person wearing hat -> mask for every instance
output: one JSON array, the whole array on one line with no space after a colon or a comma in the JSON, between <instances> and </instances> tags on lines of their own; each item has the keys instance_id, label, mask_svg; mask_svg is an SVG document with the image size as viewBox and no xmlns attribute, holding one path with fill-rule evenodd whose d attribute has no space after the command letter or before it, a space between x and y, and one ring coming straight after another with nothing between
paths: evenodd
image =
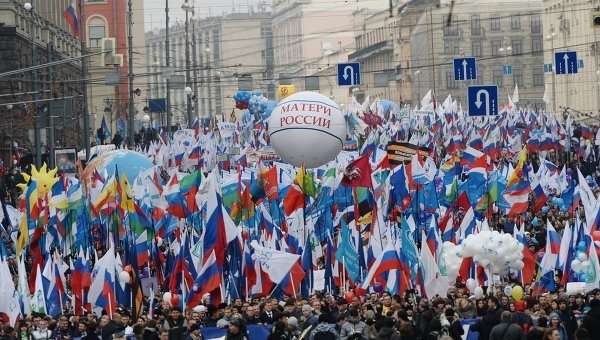
<instances>
[{"instance_id":1,"label":"person wearing hat","mask_svg":"<svg viewBox=\"0 0 600 340\"><path fill-rule=\"evenodd\" d=\"M247 340L245 322L240 318L235 318L231 320L229 324L227 333L225 337L225 340Z\"/></svg>"},{"instance_id":2,"label":"person wearing hat","mask_svg":"<svg viewBox=\"0 0 600 340\"><path fill-rule=\"evenodd\" d=\"M549 327L551 330L558 331L560 335L560 340L567 340L569 339L567 333L567 332L562 322L559 314L555 312L551 312L549 316Z\"/></svg>"},{"instance_id":3,"label":"person wearing hat","mask_svg":"<svg viewBox=\"0 0 600 340\"><path fill-rule=\"evenodd\" d=\"M288 333L292 339L297 339L300 335L299 323L298 319L294 316L290 316L287 320L287 329Z\"/></svg>"},{"instance_id":4,"label":"person wearing hat","mask_svg":"<svg viewBox=\"0 0 600 340\"><path fill-rule=\"evenodd\" d=\"M501 323L493 327L489 335L489 340L522 340L525 336L521 328L516 324L512 322L512 313L508 311L503 311L501 314Z\"/></svg>"},{"instance_id":5,"label":"person wearing hat","mask_svg":"<svg viewBox=\"0 0 600 340\"><path fill-rule=\"evenodd\" d=\"M303 332L301 336L302 339L307 339L306 335L309 333L308 338L310 340L318 340L335 339L339 339L339 335L336 326L336 322L335 318L328 309L325 305L321 315L319 315L319 323L315 326L308 329Z\"/></svg>"},{"instance_id":6,"label":"person wearing hat","mask_svg":"<svg viewBox=\"0 0 600 340\"><path fill-rule=\"evenodd\" d=\"M359 339L364 336L366 325L362 320L361 322L359 315L359 311L355 309L350 309L349 311L347 320L343 323L341 327L340 336L341 340Z\"/></svg>"}]
</instances>

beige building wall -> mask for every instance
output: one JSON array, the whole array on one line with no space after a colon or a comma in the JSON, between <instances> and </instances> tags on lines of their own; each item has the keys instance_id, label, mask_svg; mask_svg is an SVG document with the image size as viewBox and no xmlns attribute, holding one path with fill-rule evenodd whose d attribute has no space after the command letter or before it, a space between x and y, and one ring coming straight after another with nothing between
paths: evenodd
<instances>
[{"instance_id":1,"label":"beige building wall","mask_svg":"<svg viewBox=\"0 0 600 340\"><path fill-rule=\"evenodd\" d=\"M579 69L577 74L569 75L557 75L553 72L545 72L545 82L549 101L547 110L559 113L563 112L565 108L571 108L573 114L578 115L577 111L588 114L592 111L595 117L600 113L600 70L599 66L600 44L600 28L592 27L592 14L600 5L600 0L544 0L544 30L545 44L544 63L555 69L554 52L561 51L576 51L580 66L582 61L583 68Z\"/></svg>"},{"instance_id":2,"label":"beige building wall","mask_svg":"<svg viewBox=\"0 0 600 340\"><path fill-rule=\"evenodd\" d=\"M353 47L355 22L352 13L356 8L356 4L340 5L339 3L320 0L277 0L273 2L273 22L275 74L280 84L292 83L299 89L304 89L304 76L320 72L319 68L327 68L332 65L318 65L319 61L328 54ZM364 6L372 7L379 4L370 2Z\"/></svg>"},{"instance_id":3,"label":"beige building wall","mask_svg":"<svg viewBox=\"0 0 600 340\"><path fill-rule=\"evenodd\" d=\"M542 0L456 0L453 10L451 25L448 26L449 1L440 1L438 6L431 6L422 13L411 37L411 54L410 68L413 78L413 102L418 103L430 88L434 90L436 101L442 101L449 93L464 106L466 102L467 86L479 84L495 84L499 86L499 103L504 106L518 83L521 105L539 109L543 108L544 79L543 68L543 59ZM454 81L453 66L453 58L470 56L477 57L477 81ZM512 65L512 75L504 75L502 65Z\"/></svg>"}]
</instances>

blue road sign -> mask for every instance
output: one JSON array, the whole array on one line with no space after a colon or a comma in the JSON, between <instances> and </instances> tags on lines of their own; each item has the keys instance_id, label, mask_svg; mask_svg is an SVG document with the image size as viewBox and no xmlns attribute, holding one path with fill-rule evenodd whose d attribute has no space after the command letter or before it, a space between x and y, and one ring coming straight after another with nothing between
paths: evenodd
<instances>
[{"instance_id":1,"label":"blue road sign","mask_svg":"<svg viewBox=\"0 0 600 340\"><path fill-rule=\"evenodd\" d=\"M360 63L341 63L337 65L337 77L339 86L349 86L360 85Z\"/></svg>"},{"instance_id":2,"label":"blue road sign","mask_svg":"<svg viewBox=\"0 0 600 340\"><path fill-rule=\"evenodd\" d=\"M504 64L506 65L503 65L503 74L506 75L511 75L512 73L512 65L508 64Z\"/></svg>"},{"instance_id":3,"label":"blue road sign","mask_svg":"<svg viewBox=\"0 0 600 340\"><path fill-rule=\"evenodd\" d=\"M574 74L578 73L578 64L577 53L574 51L568 51L564 52L555 52L555 66L556 64L555 70L556 74Z\"/></svg>"},{"instance_id":4,"label":"blue road sign","mask_svg":"<svg viewBox=\"0 0 600 340\"><path fill-rule=\"evenodd\" d=\"M472 56L468 58L458 58L454 59L454 80L474 80L477 78L476 67L476 60Z\"/></svg>"},{"instance_id":5,"label":"blue road sign","mask_svg":"<svg viewBox=\"0 0 600 340\"><path fill-rule=\"evenodd\" d=\"M470 116L475 116L498 115L498 88L494 85L489 85L487 86L469 86L468 91L468 111Z\"/></svg>"}]
</instances>

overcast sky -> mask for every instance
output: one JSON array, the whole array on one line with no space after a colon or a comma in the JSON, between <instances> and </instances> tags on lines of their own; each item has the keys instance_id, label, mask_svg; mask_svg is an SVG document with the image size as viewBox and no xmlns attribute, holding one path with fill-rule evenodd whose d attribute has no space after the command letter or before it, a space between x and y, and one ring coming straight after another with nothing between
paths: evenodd
<instances>
[{"instance_id":1,"label":"overcast sky","mask_svg":"<svg viewBox=\"0 0 600 340\"><path fill-rule=\"evenodd\" d=\"M248 12L248 6L256 6L260 0L191 0L195 6L197 14L201 17L205 17L209 15L219 15L232 12L232 8L236 8L236 11ZM144 0L144 10L146 31L156 27L164 27L165 19L165 0ZM170 12L170 19L173 23L178 19L184 21L185 17L184 13L181 9L184 0L169 0ZM264 0L265 3L271 3L271 0Z\"/></svg>"}]
</instances>

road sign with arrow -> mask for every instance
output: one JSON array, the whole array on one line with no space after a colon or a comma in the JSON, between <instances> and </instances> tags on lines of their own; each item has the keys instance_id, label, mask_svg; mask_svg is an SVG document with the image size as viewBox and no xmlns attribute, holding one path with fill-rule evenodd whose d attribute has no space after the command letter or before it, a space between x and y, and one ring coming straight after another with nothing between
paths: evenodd
<instances>
[{"instance_id":1,"label":"road sign with arrow","mask_svg":"<svg viewBox=\"0 0 600 340\"><path fill-rule=\"evenodd\" d=\"M339 86L351 86L360 85L360 63L341 63L337 65L337 77Z\"/></svg>"},{"instance_id":2,"label":"road sign with arrow","mask_svg":"<svg viewBox=\"0 0 600 340\"><path fill-rule=\"evenodd\" d=\"M477 77L476 66L476 62L475 58L470 57L468 58L458 58L453 60L454 66L454 80L475 80Z\"/></svg>"},{"instance_id":3,"label":"road sign with arrow","mask_svg":"<svg viewBox=\"0 0 600 340\"><path fill-rule=\"evenodd\" d=\"M486 86L470 86L468 89L468 111L470 116L477 116L498 115L498 88L494 85L488 85Z\"/></svg>"},{"instance_id":4,"label":"road sign with arrow","mask_svg":"<svg viewBox=\"0 0 600 340\"><path fill-rule=\"evenodd\" d=\"M574 74L578 73L578 64L577 53L574 51L568 51L564 52L555 52L555 61L556 69L555 71L557 75L566 74Z\"/></svg>"}]
</instances>

